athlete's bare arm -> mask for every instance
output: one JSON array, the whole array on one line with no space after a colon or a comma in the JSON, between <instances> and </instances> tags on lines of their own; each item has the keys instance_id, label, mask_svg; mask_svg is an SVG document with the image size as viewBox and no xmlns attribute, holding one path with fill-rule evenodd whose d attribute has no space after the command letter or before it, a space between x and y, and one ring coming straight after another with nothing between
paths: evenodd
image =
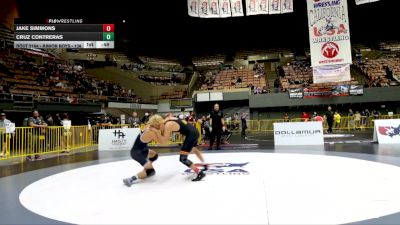
<instances>
[{"instance_id":1,"label":"athlete's bare arm","mask_svg":"<svg viewBox=\"0 0 400 225\"><path fill-rule=\"evenodd\" d=\"M153 132L154 131L156 138L155 138L158 143L162 144L166 144L170 139L172 132L177 130L176 126L178 126L176 123L172 122L167 122L164 126L163 134L162 135L161 130L153 127L151 128Z\"/></svg>"}]
</instances>

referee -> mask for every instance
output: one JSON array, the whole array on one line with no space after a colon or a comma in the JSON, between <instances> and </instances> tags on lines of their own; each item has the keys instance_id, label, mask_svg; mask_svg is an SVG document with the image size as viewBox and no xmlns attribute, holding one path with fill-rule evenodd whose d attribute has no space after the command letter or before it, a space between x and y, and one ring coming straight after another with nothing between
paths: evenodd
<instances>
[{"instance_id":1,"label":"referee","mask_svg":"<svg viewBox=\"0 0 400 225\"><path fill-rule=\"evenodd\" d=\"M215 103L214 108L210 115L210 120L212 131L211 129L210 141L210 145L208 150L212 150L213 145L216 137L217 140L216 143L216 150L221 150L220 145L221 139L221 135L224 127L224 123L223 114L221 110L220 112L219 105L220 104L216 104Z\"/></svg>"}]
</instances>

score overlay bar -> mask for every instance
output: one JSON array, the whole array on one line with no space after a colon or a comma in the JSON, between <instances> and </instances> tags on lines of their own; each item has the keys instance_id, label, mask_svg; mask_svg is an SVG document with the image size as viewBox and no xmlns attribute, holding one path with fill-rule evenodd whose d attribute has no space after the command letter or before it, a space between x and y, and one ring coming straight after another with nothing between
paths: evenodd
<instances>
[{"instance_id":1,"label":"score overlay bar","mask_svg":"<svg viewBox=\"0 0 400 225\"><path fill-rule=\"evenodd\" d=\"M100 49L113 49L114 47L114 41L14 41L14 48L75 48L80 49L78 48Z\"/></svg>"}]
</instances>

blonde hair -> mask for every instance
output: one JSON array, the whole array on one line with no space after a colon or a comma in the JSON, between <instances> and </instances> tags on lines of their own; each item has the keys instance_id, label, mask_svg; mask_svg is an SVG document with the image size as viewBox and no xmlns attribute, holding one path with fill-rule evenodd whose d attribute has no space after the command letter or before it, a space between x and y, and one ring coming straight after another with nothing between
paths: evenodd
<instances>
[{"instance_id":1,"label":"blonde hair","mask_svg":"<svg viewBox=\"0 0 400 225\"><path fill-rule=\"evenodd\" d=\"M151 116L148 121L147 124L148 125L155 127L157 127L161 125L162 124L164 124L164 120L160 115L156 114L152 116Z\"/></svg>"}]
</instances>

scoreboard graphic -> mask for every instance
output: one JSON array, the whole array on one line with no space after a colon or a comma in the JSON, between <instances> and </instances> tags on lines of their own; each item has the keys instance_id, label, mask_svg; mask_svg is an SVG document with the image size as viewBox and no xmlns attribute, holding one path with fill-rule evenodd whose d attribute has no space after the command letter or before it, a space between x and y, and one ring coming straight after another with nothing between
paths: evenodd
<instances>
[{"instance_id":1,"label":"scoreboard graphic","mask_svg":"<svg viewBox=\"0 0 400 225\"><path fill-rule=\"evenodd\" d=\"M14 44L14 48L69 48L80 49L84 48L91 49L114 49L114 24L108 24L87 23L82 19L46 19L40 23L34 23L28 20L15 20Z\"/></svg>"}]
</instances>

